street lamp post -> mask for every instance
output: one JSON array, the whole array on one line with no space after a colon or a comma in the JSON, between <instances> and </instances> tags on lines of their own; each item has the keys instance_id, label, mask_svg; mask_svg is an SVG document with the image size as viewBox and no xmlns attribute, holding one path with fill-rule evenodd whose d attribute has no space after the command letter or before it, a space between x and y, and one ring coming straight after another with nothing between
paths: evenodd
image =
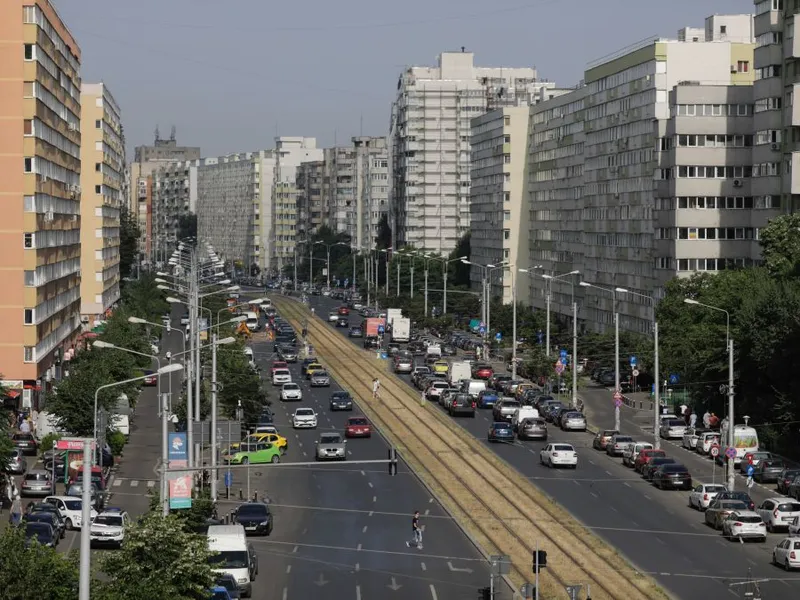
<instances>
[{"instance_id":1,"label":"street lamp post","mask_svg":"<svg viewBox=\"0 0 800 600\"><path fill-rule=\"evenodd\" d=\"M484 323L484 346L486 343L486 336L488 335L490 327L490 308L489 306L490 294L488 290L488 278L492 270L503 268L510 261L504 260L497 264L492 264L482 265L472 261L463 258L459 261L465 264L477 267L482 270L482 288L483 292L482 297L482 319Z\"/></svg>"},{"instance_id":2,"label":"street lamp post","mask_svg":"<svg viewBox=\"0 0 800 600\"><path fill-rule=\"evenodd\" d=\"M385 254L385 294L388 301L389 291L389 270L390 254L393 249L390 247L380 251Z\"/></svg>"},{"instance_id":3,"label":"street lamp post","mask_svg":"<svg viewBox=\"0 0 800 600\"><path fill-rule=\"evenodd\" d=\"M218 448L217 425L218 399L217 366L217 346L233 343L236 341L234 337L229 337L218 340L216 333L213 333L211 345L212 353L212 395L211 418L211 501L216 503L218 496L218 474L217 461Z\"/></svg>"},{"instance_id":4,"label":"street lamp post","mask_svg":"<svg viewBox=\"0 0 800 600\"><path fill-rule=\"evenodd\" d=\"M614 311L615 339L615 393L621 393L620 386L620 358L619 335L619 314L617 300L617 293L628 293L627 289L619 287L609 288L582 281L578 284L583 287L588 287L612 294ZM620 432L621 422L620 407L615 398L615 430Z\"/></svg>"},{"instance_id":5,"label":"street lamp post","mask_svg":"<svg viewBox=\"0 0 800 600\"><path fill-rule=\"evenodd\" d=\"M551 348L550 341L550 320L552 282L563 278L579 274L579 270L575 270L560 275L544 274L541 277L547 281L546 310L546 356L549 357Z\"/></svg>"},{"instance_id":6,"label":"street lamp post","mask_svg":"<svg viewBox=\"0 0 800 600\"><path fill-rule=\"evenodd\" d=\"M728 404L728 417L727 446L731 448L735 448L734 428L735 424L734 417L735 402L734 377L734 342L730 334L730 314L727 310L700 302L686 297L684 300L685 304L700 306L726 315L726 342L728 354L728 384L727 388ZM735 461L728 458L727 467L728 491L734 491L735 485Z\"/></svg>"}]
</instances>

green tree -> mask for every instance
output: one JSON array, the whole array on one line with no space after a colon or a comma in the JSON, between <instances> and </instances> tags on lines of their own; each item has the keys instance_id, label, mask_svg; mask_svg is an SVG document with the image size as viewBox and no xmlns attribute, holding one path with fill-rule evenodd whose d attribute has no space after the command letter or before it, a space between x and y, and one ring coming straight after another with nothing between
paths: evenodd
<instances>
[{"instance_id":1,"label":"green tree","mask_svg":"<svg viewBox=\"0 0 800 600\"><path fill-rule=\"evenodd\" d=\"M460 286L466 289L470 288L470 266L463 263L459 260L450 264L448 269L449 277L448 281L454 286ZM471 234L468 232L458 240L455 248L449 255L448 259L453 260L464 256L471 257Z\"/></svg>"},{"instance_id":2,"label":"green tree","mask_svg":"<svg viewBox=\"0 0 800 600\"><path fill-rule=\"evenodd\" d=\"M214 504L211 500L210 495L210 491L207 487L201 492L196 492L193 497L191 507L187 509L179 509L173 510L169 513L180 521L185 532L188 533L197 533L214 515ZM160 494L156 491L150 493L149 498L149 511L153 516L161 515L162 508Z\"/></svg>"},{"instance_id":3,"label":"green tree","mask_svg":"<svg viewBox=\"0 0 800 600\"><path fill-rule=\"evenodd\" d=\"M218 399L223 412L230 417L235 416L238 405L243 409L245 422L250 422L256 419L263 405L269 402L258 372L251 367L247 358L243 351L243 345L240 341L234 344L219 346L217 353L217 365L218 381L222 384Z\"/></svg>"},{"instance_id":4,"label":"green tree","mask_svg":"<svg viewBox=\"0 0 800 600\"><path fill-rule=\"evenodd\" d=\"M139 256L139 241L141 233L136 215L122 208L120 215L120 274L122 278L127 278L131 277L132 268L134 264L138 264Z\"/></svg>"},{"instance_id":5,"label":"green tree","mask_svg":"<svg viewBox=\"0 0 800 600\"><path fill-rule=\"evenodd\" d=\"M12 414L9 408L7 389L4 384L2 375L0 375L0 465L7 465L13 449L10 436L11 434L10 419Z\"/></svg>"},{"instance_id":6,"label":"green tree","mask_svg":"<svg viewBox=\"0 0 800 600\"><path fill-rule=\"evenodd\" d=\"M375 247L380 250L390 248L392 245L392 232L388 220L388 214L383 214L380 219L377 226L377 233L375 243Z\"/></svg>"},{"instance_id":7,"label":"green tree","mask_svg":"<svg viewBox=\"0 0 800 600\"><path fill-rule=\"evenodd\" d=\"M119 551L102 555L100 562L101 571L109 576L109 580L103 584L102 600L123 600L131 598L169 598L173 600L207 600L209 587L213 584L213 573L208 561L212 556L205 536L187 532L182 519L173 515L164 518L157 514L149 514L127 531L125 543Z\"/></svg>"},{"instance_id":8,"label":"green tree","mask_svg":"<svg viewBox=\"0 0 800 600\"><path fill-rule=\"evenodd\" d=\"M5 600L39 600L45 598L52 600L73 600L77 597L79 582L78 556L74 552L67 555L61 555L56 550L36 544L26 548L24 533L19 529L7 527L0 534L0 596Z\"/></svg>"},{"instance_id":9,"label":"green tree","mask_svg":"<svg viewBox=\"0 0 800 600\"><path fill-rule=\"evenodd\" d=\"M179 216L178 223L178 239L193 238L197 238L197 215L193 213L188 213Z\"/></svg>"},{"instance_id":10,"label":"green tree","mask_svg":"<svg viewBox=\"0 0 800 600\"><path fill-rule=\"evenodd\" d=\"M772 276L795 276L799 274L798 267L800 263L800 213L791 213L793 214L782 215L770 221L768 226L760 230L759 236L764 266Z\"/></svg>"}]
</instances>

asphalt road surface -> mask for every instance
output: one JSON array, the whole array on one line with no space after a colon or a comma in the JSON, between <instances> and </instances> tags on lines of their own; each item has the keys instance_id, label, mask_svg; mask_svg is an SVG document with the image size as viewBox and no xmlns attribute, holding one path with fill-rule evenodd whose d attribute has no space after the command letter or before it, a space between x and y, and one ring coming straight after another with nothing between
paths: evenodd
<instances>
[{"instance_id":1,"label":"asphalt road surface","mask_svg":"<svg viewBox=\"0 0 800 600\"><path fill-rule=\"evenodd\" d=\"M785 572L770 564L773 547L783 538L783 534L770 534L766 543L731 543L704 523L703 514L688 507L688 492L658 490L642 479L632 469L622 466L620 458L613 458L591 448L592 437L590 433L564 432L549 424L550 440L572 443L579 453L579 468L575 471L552 470L540 465L538 454L545 444L534 441L494 444L485 441L492 420L491 411L480 411L475 419L461 418L457 421L468 432L485 443L538 487L550 495L580 521L606 540L644 572L650 573L675 596L688 599L701 598L745 597L746 586L729 586L752 577L770 580L759 584L764 598L800 597L800 577ZM697 481L709 482L713 479L711 462L666 442L667 453L687 465ZM600 403L610 404L608 391L600 390L596 394L581 394L589 407L598 406L599 426L613 426L613 414L599 410ZM314 295L312 302L318 316L323 319L341 302ZM652 429L646 434L627 413L622 431L645 441L652 440ZM752 496L757 504L764 498L778 495L753 487ZM354 324L360 322L360 317L353 311L350 318ZM716 480L720 481L722 470L716 468ZM743 489L743 478L738 479L738 489ZM618 565L609 564L609 569L618 570ZM348 330L336 328L344 336ZM400 376L410 384L409 376Z\"/></svg>"}]
</instances>

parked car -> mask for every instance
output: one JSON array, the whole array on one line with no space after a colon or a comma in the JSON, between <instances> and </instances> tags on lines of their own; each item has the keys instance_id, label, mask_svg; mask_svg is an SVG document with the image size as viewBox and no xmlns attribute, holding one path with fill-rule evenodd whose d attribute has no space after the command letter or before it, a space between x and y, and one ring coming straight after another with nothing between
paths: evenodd
<instances>
[{"instance_id":1,"label":"parked car","mask_svg":"<svg viewBox=\"0 0 800 600\"><path fill-rule=\"evenodd\" d=\"M547 425L544 419L538 418L533 418L531 419L524 419L520 422L517 435L520 440L539 440L546 441L548 437Z\"/></svg>"},{"instance_id":2,"label":"parked car","mask_svg":"<svg viewBox=\"0 0 800 600\"><path fill-rule=\"evenodd\" d=\"M773 551L772 558L773 564L783 567L787 572L800 567L800 538L796 537L787 537L778 543Z\"/></svg>"},{"instance_id":3,"label":"parked car","mask_svg":"<svg viewBox=\"0 0 800 600\"><path fill-rule=\"evenodd\" d=\"M627 446L634 443L633 437L617 433L613 435L606 445L606 451L608 455L613 457L622 455Z\"/></svg>"},{"instance_id":4,"label":"parked car","mask_svg":"<svg viewBox=\"0 0 800 600\"><path fill-rule=\"evenodd\" d=\"M753 478L757 483L776 483L781 474L786 467L786 463L781 459L774 458L766 460L761 460L754 469Z\"/></svg>"},{"instance_id":5,"label":"parked car","mask_svg":"<svg viewBox=\"0 0 800 600\"><path fill-rule=\"evenodd\" d=\"M32 433L23 433L19 432L13 434L11 437L12 445L18 450L27 455L36 455L38 451L38 442Z\"/></svg>"},{"instance_id":6,"label":"parked car","mask_svg":"<svg viewBox=\"0 0 800 600\"><path fill-rule=\"evenodd\" d=\"M692 490L692 480L691 475L686 467L682 465L673 463L663 464L654 470L651 479L654 486L660 489L679 489Z\"/></svg>"},{"instance_id":7,"label":"parked car","mask_svg":"<svg viewBox=\"0 0 800 600\"><path fill-rule=\"evenodd\" d=\"M773 498L763 501L755 511L765 522L767 531L772 533L778 530L788 530L790 524L794 522L800 515L800 502L783 498Z\"/></svg>"},{"instance_id":8,"label":"parked car","mask_svg":"<svg viewBox=\"0 0 800 600\"><path fill-rule=\"evenodd\" d=\"M758 541L765 542L767 538L767 533L766 526L760 515L757 512L740 510L730 513L724 520L722 526L722 535L731 540L737 540L742 541L746 539L753 539Z\"/></svg>"},{"instance_id":9,"label":"parked car","mask_svg":"<svg viewBox=\"0 0 800 600\"><path fill-rule=\"evenodd\" d=\"M592 447L597 450L605 451L607 444L612 440L613 436L619 434L619 432L615 430L601 430L595 436L592 443Z\"/></svg>"},{"instance_id":10,"label":"parked car","mask_svg":"<svg viewBox=\"0 0 800 600\"><path fill-rule=\"evenodd\" d=\"M27 461L22 450L18 448L14 448L11 452L8 462L5 467L5 471L10 474L14 474L19 475L24 473L27 469Z\"/></svg>"},{"instance_id":11,"label":"parked car","mask_svg":"<svg viewBox=\"0 0 800 600\"><path fill-rule=\"evenodd\" d=\"M724 521L730 514L741 510L745 511L749 510L747 505L743 502L739 500L720 499L719 494L710 504L706 509L704 519L706 524L711 526L715 529L721 529Z\"/></svg>"},{"instance_id":12,"label":"parked car","mask_svg":"<svg viewBox=\"0 0 800 600\"><path fill-rule=\"evenodd\" d=\"M725 485L717 484L697 483L689 495L689 505L701 511L705 511L714 500L720 492L726 491Z\"/></svg>"}]
</instances>

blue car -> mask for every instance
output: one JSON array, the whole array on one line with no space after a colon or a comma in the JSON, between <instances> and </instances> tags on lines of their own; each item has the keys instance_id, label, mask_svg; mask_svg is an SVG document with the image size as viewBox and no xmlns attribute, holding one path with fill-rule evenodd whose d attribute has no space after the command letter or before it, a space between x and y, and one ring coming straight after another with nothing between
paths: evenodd
<instances>
[{"instance_id":1,"label":"blue car","mask_svg":"<svg viewBox=\"0 0 800 600\"><path fill-rule=\"evenodd\" d=\"M217 586L210 589L210 593L209 600L231 600L231 597L226 588L221 586Z\"/></svg>"},{"instance_id":2,"label":"blue car","mask_svg":"<svg viewBox=\"0 0 800 600\"><path fill-rule=\"evenodd\" d=\"M514 432L510 423L504 422L494 422L491 426L488 432L487 439L489 442L506 441L514 441Z\"/></svg>"},{"instance_id":3,"label":"blue car","mask_svg":"<svg viewBox=\"0 0 800 600\"><path fill-rule=\"evenodd\" d=\"M499 399L498 395L494 391L490 390L484 390L479 393L478 398L477 404L479 408L492 408Z\"/></svg>"}]
</instances>

